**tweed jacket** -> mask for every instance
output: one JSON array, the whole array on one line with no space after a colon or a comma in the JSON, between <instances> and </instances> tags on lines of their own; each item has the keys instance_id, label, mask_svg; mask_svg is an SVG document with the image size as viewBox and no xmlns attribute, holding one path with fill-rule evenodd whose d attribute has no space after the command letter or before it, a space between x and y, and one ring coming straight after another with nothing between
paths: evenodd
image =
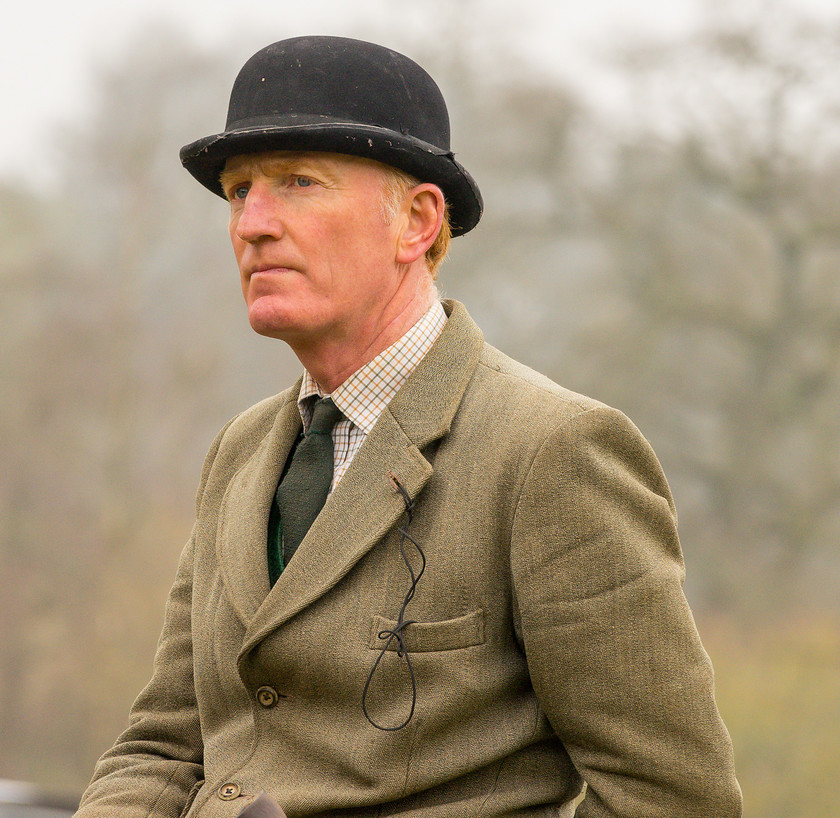
<instances>
[{"instance_id":1,"label":"tweed jacket","mask_svg":"<svg viewBox=\"0 0 840 818\"><path fill-rule=\"evenodd\" d=\"M632 423L613 409L564 389L488 346L461 304L446 302L450 318L435 345L384 412L277 583L269 590L266 560L266 523L278 477L300 426L296 386L236 416L220 433L207 457L197 498L197 519L172 589L151 680L132 708L130 726L99 762L77 818L232 818L264 790L293 818L308 816L455 818L462 816L572 816L640 818L729 818L742 814L730 743L714 702L712 671L682 591L683 566L669 490L653 452ZM408 521L402 488L415 505L408 533L425 554L426 567L406 608L405 656L386 640L412 581L406 560L419 572L419 552L399 534ZM587 797L574 807L584 781Z\"/></svg>"}]
</instances>

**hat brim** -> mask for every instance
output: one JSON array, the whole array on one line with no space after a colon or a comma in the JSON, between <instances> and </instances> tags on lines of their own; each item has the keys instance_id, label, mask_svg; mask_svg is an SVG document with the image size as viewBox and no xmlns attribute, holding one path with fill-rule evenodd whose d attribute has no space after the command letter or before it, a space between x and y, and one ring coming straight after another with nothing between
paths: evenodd
<instances>
[{"instance_id":1,"label":"hat brim","mask_svg":"<svg viewBox=\"0 0 840 818\"><path fill-rule=\"evenodd\" d=\"M421 140L384 128L352 122L334 121L320 117L298 117L288 124L277 124L277 117L270 117L271 123L262 124L258 122L203 138L183 147L180 152L181 162L194 178L211 191L226 199L219 178L227 159L235 155L275 150L298 150L331 152L369 158L404 171L425 182L430 182L440 187L448 204L452 236L459 236L474 228L482 215L483 203L478 186L466 170L455 160L454 155Z\"/></svg>"}]
</instances>

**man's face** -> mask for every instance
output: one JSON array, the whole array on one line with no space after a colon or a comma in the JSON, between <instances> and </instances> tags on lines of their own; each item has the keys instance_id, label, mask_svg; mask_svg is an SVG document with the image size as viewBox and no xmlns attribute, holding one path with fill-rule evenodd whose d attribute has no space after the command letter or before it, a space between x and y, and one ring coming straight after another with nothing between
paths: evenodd
<instances>
[{"instance_id":1,"label":"man's face","mask_svg":"<svg viewBox=\"0 0 840 818\"><path fill-rule=\"evenodd\" d=\"M230 234L241 275L242 288L253 329L260 334L285 340L294 346L359 337L381 312L399 284L399 269L395 262L396 227L386 223L382 202L384 170L377 162L337 154L279 151L235 156L228 160L220 179L231 206Z\"/></svg>"}]
</instances>

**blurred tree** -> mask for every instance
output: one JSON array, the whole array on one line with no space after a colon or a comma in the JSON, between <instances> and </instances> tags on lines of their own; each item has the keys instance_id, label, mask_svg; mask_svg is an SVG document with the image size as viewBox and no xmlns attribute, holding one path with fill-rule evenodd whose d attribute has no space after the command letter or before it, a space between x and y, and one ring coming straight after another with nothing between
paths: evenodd
<instances>
[{"instance_id":1,"label":"blurred tree","mask_svg":"<svg viewBox=\"0 0 840 818\"><path fill-rule=\"evenodd\" d=\"M637 89L632 105L637 129L616 154L613 177L600 193L600 230L612 253L611 269L603 293L611 308L576 338L574 358L581 363L581 385L624 407L651 434L677 491L684 538L699 560L689 579L696 598L705 603L765 608L806 602L836 606L840 519L840 291L836 279L840 258L840 121L835 92L824 81L840 68L840 40L836 32L776 10L748 23L719 17L687 41L631 51L623 63Z\"/></svg>"}]
</instances>

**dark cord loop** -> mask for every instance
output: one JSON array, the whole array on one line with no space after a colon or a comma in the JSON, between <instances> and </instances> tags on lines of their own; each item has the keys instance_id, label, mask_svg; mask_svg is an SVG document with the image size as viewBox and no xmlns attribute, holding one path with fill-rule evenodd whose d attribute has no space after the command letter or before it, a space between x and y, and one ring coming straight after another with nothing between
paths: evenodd
<instances>
[{"instance_id":1,"label":"dark cord loop","mask_svg":"<svg viewBox=\"0 0 840 818\"><path fill-rule=\"evenodd\" d=\"M426 558L418 543L407 533L413 518L414 502L395 475L391 474L390 478L392 483L399 492L405 505L406 523L398 529L401 536L399 548L403 560L411 578L411 584L403 600L394 629L381 630L377 635L380 640L387 640L376 659L364 686L362 698L362 710L367 720L375 727L383 731L396 731L405 727L410 721L415 711L417 699L417 686L415 674L402 632L409 625L414 624L415 620L404 619L407 606L414 597L417 585L426 568ZM379 665L395 639L397 644L396 652L398 659L404 659L409 673L411 684L411 704L408 716L400 725L390 727L379 724L370 715L367 708L367 698L370 685ZM406 551L405 545L407 541L413 545L420 557L420 569L416 574Z\"/></svg>"}]
</instances>

